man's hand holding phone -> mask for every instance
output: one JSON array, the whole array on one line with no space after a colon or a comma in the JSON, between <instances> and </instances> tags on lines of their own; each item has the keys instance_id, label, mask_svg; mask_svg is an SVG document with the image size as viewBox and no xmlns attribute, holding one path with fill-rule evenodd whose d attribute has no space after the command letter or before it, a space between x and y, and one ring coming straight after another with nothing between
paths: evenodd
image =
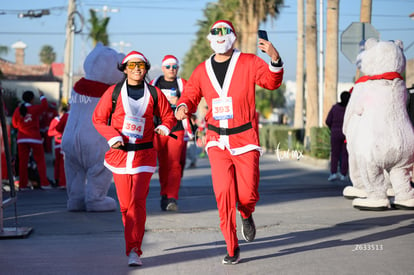
<instances>
[{"instance_id":1,"label":"man's hand holding phone","mask_svg":"<svg viewBox=\"0 0 414 275\"><path fill-rule=\"evenodd\" d=\"M266 31L264 30L258 30L258 34L259 42L258 48L262 50L262 52L263 52L267 53L271 58L273 63L278 61L280 57L278 52L270 41L268 41L268 36Z\"/></svg>"}]
</instances>

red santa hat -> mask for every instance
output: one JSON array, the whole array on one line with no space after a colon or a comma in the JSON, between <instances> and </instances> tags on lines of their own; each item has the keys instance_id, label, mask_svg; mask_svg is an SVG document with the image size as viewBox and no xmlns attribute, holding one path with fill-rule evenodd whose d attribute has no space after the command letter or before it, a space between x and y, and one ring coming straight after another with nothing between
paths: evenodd
<instances>
[{"instance_id":1,"label":"red santa hat","mask_svg":"<svg viewBox=\"0 0 414 275\"><path fill-rule=\"evenodd\" d=\"M212 26L211 29L215 28L219 26L224 26L231 29L235 35L236 37L237 35L235 31L235 29L231 22L227 20L220 20L216 21Z\"/></svg>"},{"instance_id":2,"label":"red santa hat","mask_svg":"<svg viewBox=\"0 0 414 275\"><path fill-rule=\"evenodd\" d=\"M138 58L144 61L144 62L148 64L148 61L146 57L141 53L136 51L131 51L130 53L126 55L124 59L123 59L121 64L125 64L126 63L130 60L134 58Z\"/></svg>"},{"instance_id":3,"label":"red santa hat","mask_svg":"<svg viewBox=\"0 0 414 275\"><path fill-rule=\"evenodd\" d=\"M175 65L173 64L179 65L179 62L177 58L173 55L167 55L163 58L162 62L162 66L169 65L167 64L171 64Z\"/></svg>"}]
</instances>

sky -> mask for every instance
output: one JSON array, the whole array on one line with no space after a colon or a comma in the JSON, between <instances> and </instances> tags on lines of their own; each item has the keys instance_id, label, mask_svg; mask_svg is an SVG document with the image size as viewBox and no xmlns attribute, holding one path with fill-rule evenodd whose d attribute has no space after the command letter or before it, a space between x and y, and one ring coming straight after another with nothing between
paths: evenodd
<instances>
[{"instance_id":1,"label":"sky","mask_svg":"<svg viewBox=\"0 0 414 275\"><path fill-rule=\"evenodd\" d=\"M153 73L159 69L163 55L172 54L182 61L195 40L198 29L197 21L204 19L203 10L209 2L217 2L204 0L99 0L76 0L77 10L84 18L84 24L82 28L79 19L76 24L78 29L83 31L75 35L73 60L75 73L82 72L83 61L92 48L92 42L87 36L90 29L88 21L89 17L89 9L96 9L99 16L104 16L104 5L111 11L105 14L111 18L107 29L110 37L111 47L126 53L132 50L140 51L151 61ZM40 64L39 53L43 45L51 45L57 55L56 62L63 62L64 58L65 32L65 26L68 15L67 10L69 0L13 0L0 3L0 45L9 47L9 53L0 57L15 62L14 51L11 46L18 41L22 41L27 45L25 59L25 63L31 65ZM406 49L405 53L408 60L414 57L414 20L408 16L414 12L414 0L372 0L372 17L371 24L379 32L381 40L402 40ZM269 39L278 50L285 64L285 79L294 81L296 76L297 0L285 0L285 4L277 18L261 24L260 28L268 31ZM342 32L353 22L359 22L360 0L341 0L340 4L339 37L340 42ZM339 82L351 82L355 75L356 67L339 51ZM17 14L40 9L49 9L51 14L36 18L19 18ZM323 0L324 30L326 29L326 0ZM268 57L259 51L258 55L268 62ZM317 0L318 12L317 18L319 19L319 0Z\"/></svg>"}]
</instances>

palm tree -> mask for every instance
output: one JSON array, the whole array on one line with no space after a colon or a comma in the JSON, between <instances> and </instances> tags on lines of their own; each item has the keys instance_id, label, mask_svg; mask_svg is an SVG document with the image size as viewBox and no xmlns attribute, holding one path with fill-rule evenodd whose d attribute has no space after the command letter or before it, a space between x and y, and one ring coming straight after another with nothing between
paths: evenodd
<instances>
[{"instance_id":1,"label":"palm tree","mask_svg":"<svg viewBox=\"0 0 414 275\"><path fill-rule=\"evenodd\" d=\"M237 0L237 10L235 13L235 20L234 24L238 35L239 44L240 48L243 52L252 53L257 53L257 31L261 22L266 22L268 18L275 18L279 13L279 7L283 4L284 0Z\"/></svg>"},{"instance_id":2,"label":"palm tree","mask_svg":"<svg viewBox=\"0 0 414 275\"><path fill-rule=\"evenodd\" d=\"M326 117L332 105L336 103L337 99L338 66L338 32L339 0L328 0L327 5L327 20L326 47L325 70L324 96L323 109L323 118L327 118Z\"/></svg>"},{"instance_id":3,"label":"palm tree","mask_svg":"<svg viewBox=\"0 0 414 275\"><path fill-rule=\"evenodd\" d=\"M306 116L305 139L305 145L307 148L310 144L308 143L311 142L310 137L311 128L318 126L318 106L317 63L317 49L316 45L317 37L316 14L316 0L306 0L306 95L307 93L306 102Z\"/></svg>"},{"instance_id":4,"label":"palm tree","mask_svg":"<svg viewBox=\"0 0 414 275\"><path fill-rule=\"evenodd\" d=\"M208 3L204 11L204 15L205 19L198 22L199 28L196 39L191 48L187 53L184 59L182 74L184 78L188 78L195 67L211 55L212 51L206 38L206 35L214 22L220 19L224 19L232 21L237 33L237 38L236 47L245 52L257 53L257 32L260 22L267 20L268 16L275 17L279 12L279 7L283 4L283 0L220 0L216 3Z\"/></svg>"},{"instance_id":5,"label":"palm tree","mask_svg":"<svg viewBox=\"0 0 414 275\"><path fill-rule=\"evenodd\" d=\"M56 60L56 54L53 50L53 47L49 45L44 45L41 49L40 54L39 52L40 61L44 64L50 65L51 64Z\"/></svg>"},{"instance_id":6,"label":"palm tree","mask_svg":"<svg viewBox=\"0 0 414 275\"><path fill-rule=\"evenodd\" d=\"M9 49L7 46L0 46L0 55L5 54L7 54Z\"/></svg>"},{"instance_id":7,"label":"palm tree","mask_svg":"<svg viewBox=\"0 0 414 275\"><path fill-rule=\"evenodd\" d=\"M294 123L294 127L300 129L304 127L303 118L304 92L304 0L297 0L297 49L296 84L296 98L295 102Z\"/></svg>"},{"instance_id":8,"label":"palm tree","mask_svg":"<svg viewBox=\"0 0 414 275\"><path fill-rule=\"evenodd\" d=\"M98 42L102 42L105 46L109 45L109 37L107 31L107 26L109 22L110 18L106 17L102 19L98 18L95 11L93 9L89 9L91 18L87 21L89 21L91 25L91 29L89 35L90 39L91 37L93 41L93 47L95 47Z\"/></svg>"}]
</instances>

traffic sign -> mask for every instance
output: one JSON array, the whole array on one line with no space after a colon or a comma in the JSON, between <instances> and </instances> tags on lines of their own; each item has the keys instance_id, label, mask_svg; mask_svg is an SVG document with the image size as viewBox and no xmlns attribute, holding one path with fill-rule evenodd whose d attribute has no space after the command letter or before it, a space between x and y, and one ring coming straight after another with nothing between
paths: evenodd
<instances>
[{"instance_id":1,"label":"traffic sign","mask_svg":"<svg viewBox=\"0 0 414 275\"><path fill-rule=\"evenodd\" d=\"M360 45L361 41L366 40L370 38L374 38L379 39L380 35L378 31L369 23L357 22L353 22L342 32L341 37L341 51L352 63L356 63L356 59L360 51Z\"/></svg>"}]
</instances>

